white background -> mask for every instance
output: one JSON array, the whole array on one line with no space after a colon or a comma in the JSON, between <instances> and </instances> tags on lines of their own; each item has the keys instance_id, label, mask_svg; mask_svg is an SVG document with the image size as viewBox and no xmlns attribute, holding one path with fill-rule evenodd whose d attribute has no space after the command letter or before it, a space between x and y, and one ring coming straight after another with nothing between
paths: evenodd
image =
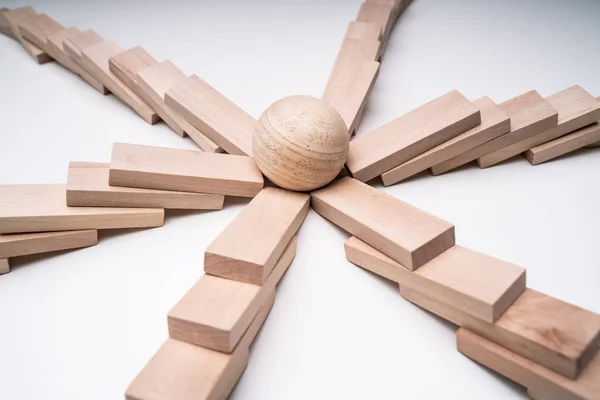
<instances>
[{"instance_id":1,"label":"white background","mask_svg":"<svg viewBox=\"0 0 600 400\"><path fill-rule=\"evenodd\" d=\"M221 212L169 212L164 228L102 234L99 246L77 251L15 259L12 273L0 277L0 399L117 399L167 337L166 313L203 274L203 250L239 212L247 201L229 200ZM524 390L470 361L455 350L455 327L402 300L395 285L346 262L343 249L347 234L311 211L300 231L297 258L279 286L276 303L253 348L250 365L231 397L238 399L300 399L317 398L492 399L525 398ZM457 89L472 100L487 94L499 102L535 88L545 97L576 83L600 96L600 3L592 0L562 1L415 0L398 22L392 36L359 135L374 128L450 90ZM348 22L356 16L361 1L215 1L210 2L82 1L30 2L64 25L91 28L127 49L140 44L159 60L170 59L187 74L196 73L255 117L273 101L290 94L321 95ZM522 157L484 171L473 166L439 177L424 175L384 191L456 224L457 243L526 267L529 287L600 313L599 210L600 149L586 151L532 168ZM64 183L69 161L108 161L114 140L194 150L194 144L177 136L162 123L151 127L112 96L103 97L57 64L37 66L16 42L0 37L0 183ZM25 4L16 1L4 3L11 8Z\"/></svg>"}]
</instances>

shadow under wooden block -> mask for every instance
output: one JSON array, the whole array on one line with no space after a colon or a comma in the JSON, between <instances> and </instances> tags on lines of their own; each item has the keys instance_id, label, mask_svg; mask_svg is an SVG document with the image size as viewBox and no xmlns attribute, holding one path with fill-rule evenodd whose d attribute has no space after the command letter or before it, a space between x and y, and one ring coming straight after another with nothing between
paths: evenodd
<instances>
[{"instance_id":1,"label":"shadow under wooden block","mask_svg":"<svg viewBox=\"0 0 600 400\"><path fill-rule=\"evenodd\" d=\"M525 154L525 158L533 165L537 165L554 159L573 152L596 142L600 139L600 123L595 123L591 125L580 129L554 140L528 150Z\"/></svg>"},{"instance_id":2,"label":"shadow under wooden block","mask_svg":"<svg viewBox=\"0 0 600 400\"><path fill-rule=\"evenodd\" d=\"M85 230L81 231L68 231L18 234L0 235L0 258L16 257L20 256L45 253L63 250L80 248L92 246L98 244L98 235L96 230Z\"/></svg>"}]
</instances>

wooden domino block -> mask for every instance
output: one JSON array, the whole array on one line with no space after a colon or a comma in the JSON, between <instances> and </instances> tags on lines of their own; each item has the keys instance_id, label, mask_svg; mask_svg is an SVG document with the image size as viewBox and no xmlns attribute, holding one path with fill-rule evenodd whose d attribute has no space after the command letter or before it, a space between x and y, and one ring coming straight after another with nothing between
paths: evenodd
<instances>
[{"instance_id":1,"label":"wooden domino block","mask_svg":"<svg viewBox=\"0 0 600 400\"><path fill-rule=\"evenodd\" d=\"M336 65L340 59L347 58L356 58L366 60L377 61L380 57L381 44L379 40L367 38L368 39L362 39L344 38L336 59Z\"/></svg>"},{"instance_id":2,"label":"wooden domino block","mask_svg":"<svg viewBox=\"0 0 600 400\"><path fill-rule=\"evenodd\" d=\"M384 41L386 40L391 30L393 23L393 17L394 5L392 4L375 3L371 2L364 2L361 6L355 21L373 23L379 27L380 37Z\"/></svg>"},{"instance_id":3,"label":"wooden domino block","mask_svg":"<svg viewBox=\"0 0 600 400\"><path fill-rule=\"evenodd\" d=\"M454 229L453 225L428 213L403 202L398 199L357 180L348 177L337 181L324 188L311 193L311 204L315 211L332 222L411 270L415 270L450 248L455 244Z\"/></svg>"},{"instance_id":4,"label":"wooden domino block","mask_svg":"<svg viewBox=\"0 0 600 400\"><path fill-rule=\"evenodd\" d=\"M22 37L19 31L19 27L21 24L38 15L32 7L24 7L16 9L3 11L3 17L11 31L13 36L22 44L24 48L34 59L39 64L43 64L52 61L52 59L49 55L26 39Z\"/></svg>"},{"instance_id":5,"label":"wooden domino block","mask_svg":"<svg viewBox=\"0 0 600 400\"><path fill-rule=\"evenodd\" d=\"M6 12L11 10L5 8L1 8L0 11L0 34L4 35L15 40L19 40L18 39L13 33L10 27L10 25L5 15Z\"/></svg>"},{"instance_id":6,"label":"wooden domino block","mask_svg":"<svg viewBox=\"0 0 600 400\"><path fill-rule=\"evenodd\" d=\"M67 205L72 207L76 206L91 207L129 207L208 210L221 210L225 199L223 195L134 188L109 186L109 163L71 162L69 166L67 185Z\"/></svg>"},{"instance_id":7,"label":"wooden domino block","mask_svg":"<svg viewBox=\"0 0 600 400\"><path fill-rule=\"evenodd\" d=\"M345 244L346 259L355 264L398 283L403 287L413 290L451 306L475 318L491 323L497 320L525 289L526 279L525 269L475 251L456 245L444 252L415 271L411 271L355 237L351 237Z\"/></svg>"},{"instance_id":8,"label":"wooden domino block","mask_svg":"<svg viewBox=\"0 0 600 400\"><path fill-rule=\"evenodd\" d=\"M443 173L489 154L552 128L557 125L558 117L558 113L535 91L530 91L526 93L504 102L499 105L500 109L511 118L511 131L459 155L434 166L430 169L434 175ZM480 166L484 168L487 164L481 163Z\"/></svg>"},{"instance_id":9,"label":"wooden domino block","mask_svg":"<svg viewBox=\"0 0 600 400\"><path fill-rule=\"evenodd\" d=\"M521 141L481 157L477 162L484 167L494 165L524 152L535 147L548 142L600 120L600 102L582 88L576 85L548 97L544 99L548 104L558 112L558 122L557 126L541 132Z\"/></svg>"},{"instance_id":10,"label":"wooden domino block","mask_svg":"<svg viewBox=\"0 0 600 400\"><path fill-rule=\"evenodd\" d=\"M135 187L153 189L218 194L245 197L253 197L260 192L264 185L263 177L252 157L165 148L121 143L114 143L113 148L109 176L109 185L116 186Z\"/></svg>"},{"instance_id":11,"label":"wooden domino block","mask_svg":"<svg viewBox=\"0 0 600 400\"><path fill-rule=\"evenodd\" d=\"M50 232L18 234L0 235L0 258L18 257L19 256L44 253L92 246L98 244L98 236L96 230L83 230L79 231Z\"/></svg>"},{"instance_id":12,"label":"wooden domino block","mask_svg":"<svg viewBox=\"0 0 600 400\"><path fill-rule=\"evenodd\" d=\"M256 120L208 84L195 75L191 75L170 89L165 94L165 104L179 114L188 122L214 142L229 154L252 156L252 139Z\"/></svg>"},{"instance_id":13,"label":"wooden domino block","mask_svg":"<svg viewBox=\"0 0 600 400\"><path fill-rule=\"evenodd\" d=\"M35 15L19 24L19 31L22 37L41 49L48 54L47 45L47 40L49 36L65 30L63 26L45 14L38 14L40 15Z\"/></svg>"},{"instance_id":14,"label":"wooden domino block","mask_svg":"<svg viewBox=\"0 0 600 400\"><path fill-rule=\"evenodd\" d=\"M133 228L152 227L162 226L164 217L164 209L124 208L73 207L66 206L66 186L62 184L41 184L39 185L0 185L0 233L20 233L96 229Z\"/></svg>"},{"instance_id":15,"label":"wooden domino block","mask_svg":"<svg viewBox=\"0 0 600 400\"><path fill-rule=\"evenodd\" d=\"M472 103L481 110L481 124L447 141L383 174L382 175L382 180L385 186L394 184L410 177L418 173L463 153L510 131L510 119L489 97L485 96Z\"/></svg>"},{"instance_id":16,"label":"wooden domino block","mask_svg":"<svg viewBox=\"0 0 600 400\"><path fill-rule=\"evenodd\" d=\"M361 181L366 182L415 157L473 128L481 123L480 110L457 91L452 91L368 133L362 135L350 142L347 166L354 177Z\"/></svg>"},{"instance_id":17,"label":"wooden domino block","mask_svg":"<svg viewBox=\"0 0 600 400\"><path fill-rule=\"evenodd\" d=\"M0 275L5 274L10 272L10 263L8 259L0 259Z\"/></svg>"},{"instance_id":18,"label":"wooden domino block","mask_svg":"<svg viewBox=\"0 0 600 400\"><path fill-rule=\"evenodd\" d=\"M457 332L457 349L466 356L515 382L528 388L534 394L538 393L543 395L548 394L553 397L538 397L545 400L557 399L566 400L596 400L600 398L600 353L596 354L589 364L576 380L567 378L511 351L464 328L460 328Z\"/></svg>"},{"instance_id":19,"label":"wooden domino block","mask_svg":"<svg viewBox=\"0 0 600 400\"><path fill-rule=\"evenodd\" d=\"M535 165L549 161L597 142L600 138L600 123L594 123L592 125L582 128L564 136L528 150L525 154L525 158L533 165Z\"/></svg>"},{"instance_id":20,"label":"wooden domino block","mask_svg":"<svg viewBox=\"0 0 600 400\"><path fill-rule=\"evenodd\" d=\"M344 37L350 39L369 40L374 41L378 41L380 38L380 26L374 23L359 21L351 21L348 26L346 33Z\"/></svg>"},{"instance_id":21,"label":"wooden domino block","mask_svg":"<svg viewBox=\"0 0 600 400\"><path fill-rule=\"evenodd\" d=\"M63 47L66 53L76 62L83 67L86 68L83 63L82 54L83 50L87 48L95 45L100 43L105 40L92 30L87 30L74 35L71 35L63 40Z\"/></svg>"},{"instance_id":22,"label":"wooden domino block","mask_svg":"<svg viewBox=\"0 0 600 400\"><path fill-rule=\"evenodd\" d=\"M296 250L296 238L292 238L272 272L262 286L245 283L205 274L183 297L168 314L169 333L171 338L227 353L233 352L241 338L266 300L288 268L295 256Z\"/></svg>"},{"instance_id":23,"label":"wooden domino block","mask_svg":"<svg viewBox=\"0 0 600 400\"><path fill-rule=\"evenodd\" d=\"M526 289L523 293L493 325L482 321L416 291L401 287L400 292L405 299L455 324L463 327L521 356L533 361L570 379L574 379L587 369L586 365L596 355L600 342L600 317L596 314L530 289Z\"/></svg>"},{"instance_id":24,"label":"wooden domino block","mask_svg":"<svg viewBox=\"0 0 600 400\"><path fill-rule=\"evenodd\" d=\"M206 249L204 260L204 269L206 273L238 281L260 285L265 283L276 263L280 258L291 239L297 232L308 213L310 202L310 196L306 194L287 191L282 189L267 187L262 190Z\"/></svg>"},{"instance_id":25,"label":"wooden domino block","mask_svg":"<svg viewBox=\"0 0 600 400\"><path fill-rule=\"evenodd\" d=\"M164 100L165 94L168 90L186 79L186 75L180 70L170 61L163 61L138 73L137 83L141 91L143 92L157 104L161 116L170 127L177 133L183 136L187 133L194 142L205 151L210 152L224 152L219 146L205 135L186 121L182 116L166 105Z\"/></svg>"}]
</instances>

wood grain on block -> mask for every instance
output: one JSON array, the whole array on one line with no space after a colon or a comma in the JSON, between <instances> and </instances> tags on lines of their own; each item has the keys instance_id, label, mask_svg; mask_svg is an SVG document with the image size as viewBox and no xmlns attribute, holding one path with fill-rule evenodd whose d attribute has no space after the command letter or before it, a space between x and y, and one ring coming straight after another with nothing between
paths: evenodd
<instances>
[{"instance_id":1,"label":"wood grain on block","mask_svg":"<svg viewBox=\"0 0 600 400\"><path fill-rule=\"evenodd\" d=\"M438 175L480 158L486 155L528 138L532 136L556 126L557 124L558 113L535 91L531 91L504 102L499 105L500 109L511 119L511 131L435 166L431 168L433 174ZM480 167L485 167L485 164L481 164Z\"/></svg>"},{"instance_id":2,"label":"wood grain on block","mask_svg":"<svg viewBox=\"0 0 600 400\"><path fill-rule=\"evenodd\" d=\"M544 99L548 104L558 112L558 124L554 127L537 134L499 150L481 157L478 162L484 166L491 166L538 146L560 137L570 132L577 130L600 120L600 102L581 87L576 85L548 97Z\"/></svg>"},{"instance_id":3,"label":"wood grain on block","mask_svg":"<svg viewBox=\"0 0 600 400\"><path fill-rule=\"evenodd\" d=\"M241 376L247 365L249 352L248 348L254 339L268 315L275 298L275 293L273 292L240 341L238 348L231 355L173 339L167 340L138 375L126 391L126 400L225 400Z\"/></svg>"},{"instance_id":4,"label":"wood grain on block","mask_svg":"<svg viewBox=\"0 0 600 400\"><path fill-rule=\"evenodd\" d=\"M525 269L475 251L456 245L436 257L415 271L411 271L357 238L352 236L345 244L346 259L355 264L398 283L403 287L417 291L474 317L492 323L497 320L525 289L526 279Z\"/></svg>"},{"instance_id":5,"label":"wood grain on block","mask_svg":"<svg viewBox=\"0 0 600 400\"><path fill-rule=\"evenodd\" d=\"M208 84L195 75L192 75L170 89L165 94L165 104L173 109L187 121L219 146L225 151L231 154L252 156L252 139L256 120Z\"/></svg>"},{"instance_id":6,"label":"wood grain on block","mask_svg":"<svg viewBox=\"0 0 600 400\"><path fill-rule=\"evenodd\" d=\"M52 61L52 59L49 55L26 39L22 37L19 31L19 26L26 21L38 15L36 11L31 7L23 7L12 10L6 10L3 12L3 16L11 31L13 36L22 44L24 48L38 64L43 64Z\"/></svg>"},{"instance_id":7,"label":"wood grain on block","mask_svg":"<svg viewBox=\"0 0 600 400\"><path fill-rule=\"evenodd\" d=\"M380 59L380 50L381 46L379 40L371 39L370 38L362 39L344 38L340 47L336 60L336 64L343 58L355 58L376 61Z\"/></svg>"},{"instance_id":8,"label":"wood grain on block","mask_svg":"<svg viewBox=\"0 0 600 400\"><path fill-rule=\"evenodd\" d=\"M63 47L66 53L75 61L85 68L83 64L82 53L83 50L94 45L101 43L101 42L105 40L92 30L86 30L75 35L71 35L63 40Z\"/></svg>"},{"instance_id":9,"label":"wood grain on block","mask_svg":"<svg viewBox=\"0 0 600 400\"><path fill-rule=\"evenodd\" d=\"M303 222L308 212L310 204L310 195L289 191L277 188L267 187L262 190L206 249L204 260L204 272L210 274L238 281L261 285L265 283L276 263Z\"/></svg>"},{"instance_id":10,"label":"wood grain on block","mask_svg":"<svg viewBox=\"0 0 600 400\"><path fill-rule=\"evenodd\" d=\"M10 272L10 263L8 259L0 259L0 275L5 274Z\"/></svg>"},{"instance_id":11,"label":"wood grain on block","mask_svg":"<svg viewBox=\"0 0 600 400\"><path fill-rule=\"evenodd\" d=\"M167 60L146 69L138 73L137 83L141 91L143 92L157 104L159 108L157 111L166 123L179 135L184 137L186 132L196 144L205 151L212 152L224 152L219 146L190 124L179 114L165 104L164 98L167 91L187 78L185 74L170 61Z\"/></svg>"},{"instance_id":12,"label":"wood grain on block","mask_svg":"<svg viewBox=\"0 0 600 400\"><path fill-rule=\"evenodd\" d=\"M31 17L19 24L19 31L22 37L41 49L48 54L47 43L48 36L55 34L66 29L63 26L45 14L40 14Z\"/></svg>"},{"instance_id":13,"label":"wood grain on block","mask_svg":"<svg viewBox=\"0 0 600 400\"><path fill-rule=\"evenodd\" d=\"M351 21L348 26L346 33L344 37L350 39L369 40L374 41L378 41L380 38L380 26L374 23L359 21Z\"/></svg>"},{"instance_id":14,"label":"wood grain on block","mask_svg":"<svg viewBox=\"0 0 600 400\"><path fill-rule=\"evenodd\" d=\"M135 188L113 186L109 186L109 163L71 162L69 166L67 185L67 205L72 207L76 206L93 207L134 207L205 210L221 210L224 202L224 195Z\"/></svg>"},{"instance_id":15,"label":"wood grain on block","mask_svg":"<svg viewBox=\"0 0 600 400\"><path fill-rule=\"evenodd\" d=\"M402 296L409 301L441 317L466 328L512 351L545 367L572 379L576 378L597 352L600 341L600 316L594 313L527 288L523 293L494 324L489 324L411 289L401 287L400 291Z\"/></svg>"},{"instance_id":16,"label":"wood grain on block","mask_svg":"<svg viewBox=\"0 0 600 400\"><path fill-rule=\"evenodd\" d=\"M131 108L147 122L152 124L158 121L158 116L149 106L118 79L109 69L109 58L124 51L115 42L107 40L83 49L82 54L83 65L89 72L105 86L117 97Z\"/></svg>"},{"instance_id":17,"label":"wood grain on block","mask_svg":"<svg viewBox=\"0 0 600 400\"><path fill-rule=\"evenodd\" d=\"M13 33L10 27L10 25L5 15L6 12L11 10L5 8L1 8L0 11L0 34L4 35L15 40L19 40L18 39Z\"/></svg>"},{"instance_id":18,"label":"wood grain on block","mask_svg":"<svg viewBox=\"0 0 600 400\"><path fill-rule=\"evenodd\" d=\"M361 5L355 21L373 23L379 27L380 37L384 42L391 30L393 23L393 15L394 5L381 3L366 2Z\"/></svg>"},{"instance_id":19,"label":"wood grain on block","mask_svg":"<svg viewBox=\"0 0 600 400\"><path fill-rule=\"evenodd\" d=\"M169 334L171 338L219 351L229 353L233 352L243 335L262 306L290 265L296 253L296 238L293 237L265 283L261 286L209 275L204 275L184 296L173 308L168 315Z\"/></svg>"},{"instance_id":20,"label":"wood grain on block","mask_svg":"<svg viewBox=\"0 0 600 400\"><path fill-rule=\"evenodd\" d=\"M67 207L66 202L66 184L40 184L38 185L0 185L0 233L17 233L96 229L135 228L162 226L164 218L164 210L147 208L111 208L89 207Z\"/></svg>"},{"instance_id":21,"label":"wood grain on block","mask_svg":"<svg viewBox=\"0 0 600 400\"><path fill-rule=\"evenodd\" d=\"M260 192L264 185L263 176L252 157L186 150L172 149L158 147L119 143L115 143L113 147L109 175L109 184L113 186L138 187L142 188L218 194L245 197L253 197Z\"/></svg>"},{"instance_id":22,"label":"wood grain on block","mask_svg":"<svg viewBox=\"0 0 600 400\"><path fill-rule=\"evenodd\" d=\"M82 230L80 231L69 231L55 232L33 233L18 234L0 235L0 258L5 258L44 253L63 250L81 248L96 245L98 242L97 230Z\"/></svg>"},{"instance_id":23,"label":"wood grain on block","mask_svg":"<svg viewBox=\"0 0 600 400\"><path fill-rule=\"evenodd\" d=\"M385 186L391 185L401 181L429 168L454 157L510 131L510 119L489 97L485 96L472 102L481 111L481 124L457 136L410 160L389 171L382 174L382 180Z\"/></svg>"},{"instance_id":24,"label":"wood grain on block","mask_svg":"<svg viewBox=\"0 0 600 400\"><path fill-rule=\"evenodd\" d=\"M347 177L337 181L324 188L311 193L311 204L315 211L332 222L411 270L415 270L450 248L455 244L454 226L447 222L355 179Z\"/></svg>"},{"instance_id":25,"label":"wood grain on block","mask_svg":"<svg viewBox=\"0 0 600 400\"><path fill-rule=\"evenodd\" d=\"M554 140L528 150L525 154L525 158L533 165L535 165L549 161L597 142L600 138L600 123L595 123L591 125L580 129Z\"/></svg>"},{"instance_id":26,"label":"wood grain on block","mask_svg":"<svg viewBox=\"0 0 600 400\"><path fill-rule=\"evenodd\" d=\"M570 379L544 367L466 329L460 328L457 332L457 349L466 356L515 382L528 388L531 392L543 394L548 393L552 395L554 399L569 400L598 400L600 396L600 352L595 356L576 380Z\"/></svg>"},{"instance_id":27,"label":"wood grain on block","mask_svg":"<svg viewBox=\"0 0 600 400\"><path fill-rule=\"evenodd\" d=\"M473 128L481 123L480 110L457 91L452 91L370 132L362 135L351 141L347 164L350 171L355 178L364 182L374 178L407 161Z\"/></svg>"}]
</instances>

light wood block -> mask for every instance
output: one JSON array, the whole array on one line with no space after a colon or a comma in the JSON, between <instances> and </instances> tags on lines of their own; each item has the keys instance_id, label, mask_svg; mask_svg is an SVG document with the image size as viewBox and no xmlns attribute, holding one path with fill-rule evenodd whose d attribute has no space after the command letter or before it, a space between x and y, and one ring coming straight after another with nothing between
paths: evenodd
<instances>
[{"instance_id":1,"label":"light wood block","mask_svg":"<svg viewBox=\"0 0 600 400\"><path fill-rule=\"evenodd\" d=\"M247 365L249 353L248 349L268 315L275 298L275 293L273 292L244 335L235 351L231 355L172 339L167 340L143 369L126 391L126 400L217 400L226 399L243 373Z\"/></svg>"},{"instance_id":2,"label":"light wood block","mask_svg":"<svg viewBox=\"0 0 600 400\"><path fill-rule=\"evenodd\" d=\"M172 62L167 60L146 69L138 73L137 83L141 91L151 98L158 107L157 111L169 126L177 133L183 136L187 133L196 144L205 151L210 152L224 152L219 146L205 135L186 121L183 117L165 104L164 98L167 91L187 78L185 74L175 66Z\"/></svg>"},{"instance_id":3,"label":"light wood block","mask_svg":"<svg viewBox=\"0 0 600 400\"><path fill-rule=\"evenodd\" d=\"M481 157L477 162L484 167L494 165L517 155L535 147L548 142L600 120L600 102L582 88L576 85L548 97L544 99L548 104L558 112L558 124L554 127L537 134L499 150Z\"/></svg>"},{"instance_id":4,"label":"light wood block","mask_svg":"<svg viewBox=\"0 0 600 400\"><path fill-rule=\"evenodd\" d=\"M435 166L431 168L433 174L438 175L463 165L491 153L533 136L556 126L558 119L558 114L537 92L533 90L502 103L499 106L504 113L511 118L511 131ZM487 164L480 164L482 168Z\"/></svg>"},{"instance_id":5,"label":"light wood block","mask_svg":"<svg viewBox=\"0 0 600 400\"><path fill-rule=\"evenodd\" d=\"M351 21L348 26L345 36L345 38L354 39L376 41L380 40L380 27L378 24L374 23L359 21Z\"/></svg>"},{"instance_id":6,"label":"light wood block","mask_svg":"<svg viewBox=\"0 0 600 400\"><path fill-rule=\"evenodd\" d=\"M569 400L596 400L600 398L600 352L596 355L586 368L576 380L569 379L504 348L466 329L462 328L457 331L457 345L458 351L477 362L514 381L530 389L532 393L550 393L554 399Z\"/></svg>"},{"instance_id":7,"label":"light wood block","mask_svg":"<svg viewBox=\"0 0 600 400\"><path fill-rule=\"evenodd\" d=\"M260 192L264 185L263 176L251 157L164 148L131 144L115 143L113 147L109 176L109 185L114 186L137 187L142 188L216 194L245 197L253 197Z\"/></svg>"},{"instance_id":8,"label":"light wood block","mask_svg":"<svg viewBox=\"0 0 600 400\"><path fill-rule=\"evenodd\" d=\"M78 231L50 232L0 235L0 258L5 258L44 253L70 249L81 248L96 245L98 242L97 230L82 230Z\"/></svg>"},{"instance_id":9,"label":"light wood block","mask_svg":"<svg viewBox=\"0 0 600 400\"><path fill-rule=\"evenodd\" d=\"M67 207L66 202L66 186L62 184L41 184L39 185L0 185L0 233L20 233L96 229L133 228L152 227L162 226L164 218L164 209L136 208Z\"/></svg>"},{"instance_id":10,"label":"light wood block","mask_svg":"<svg viewBox=\"0 0 600 400\"><path fill-rule=\"evenodd\" d=\"M0 11L0 34L4 35L15 40L19 40L18 39L13 33L10 27L10 25L7 19L4 14L6 13L4 12L10 11L9 9L5 8L1 8Z\"/></svg>"},{"instance_id":11,"label":"light wood block","mask_svg":"<svg viewBox=\"0 0 600 400\"><path fill-rule=\"evenodd\" d=\"M510 131L510 118L488 97L486 96L474 101L473 104L480 109L481 115L481 124L447 141L383 174L381 179L386 187L406 179L436 165L452 158Z\"/></svg>"},{"instance_id":12,"label":"light wood block","mask_svg":"<svg viewBox=\"0 0 600 400\"><path fill-rule=\"evenodd\" d=\"M27 40L47 53L47 40L49 36L65 30L63 26L45 14L40 14L31 17L19 24L19 34Z\"/></svg>"},{"instance_id":13,"label":"light wood block","mask_svg":"<svg viewBox=\"0 0 600 400\"><path fill-rule=\"evenodd\" d=\"M241 338L266 300L288 268L295 256L296 250L296 238L292 238L266 282L262 286L245 283L205 274L185 295L168 314L169 332L171 338L219 351L227 353L233 352Z\"/></svg>"},{"instance_id":14,"label":"light wood block","mask_svg":"<svg viewBox=\"0 0 600 400\"><path fill-rule=\"evenodd\" d=\"M262 190L206 249L204 260L204 269L205 273L233 280L260 285L264 284L292 238L301 226L308 212L310 204L310 196L302 193L292 192L277 188L267 187Z\"/></svg>"},{"instance_id":15,"label":"light wood block","mask_svg":"<svg viewBox=\"0 0 600 400\"><path fill-rule=\"evenodd\" d=\"M0 259L0 275L5 274L10 272L10 263L8 259Z\"/></svg>"},{"instance_id":16,"label":"light wood block","mask_svg":"<svg viewBox=\"0 0 600 400\"><path fill-rule=\"evenodd\" d=\"M366 2L361 5L355 21L373 23L379 27L380 37L384 42L390 32L393 22L393 15L394 5L381 3Z\"/></svg>"},{"instance_id":17,"label":"light wood block","mask_svg":"<svg viewBox=\"0 0 600 400\"><path fill-rule=\"evenodd\" d=\"M76 62L83 67L86 68L83 62L82 55L82 51L87 48L95 45L100 43L105 40L92 30L87 30L75 35L71 35L63 40L63 47L66 53Z\"/></svg>"},{"instance_id":18,"label":"light wood block","mask_svg":"<svg viewBox=\"0 0 600 400\"><path fill-rule=\"evenodd\" d=\"M213 210L219 210L223 208L224 199L223 195L134 188L109 186L109 163L71 162L69 166L67 185L67 205L72 207L76 206L91 207L136 207L178 209Z\"/></svg>"},{"instance_id":19,"label":"light wood block","mask_svg":"<svg viewBox=\"0 0 600 400\"><path fill-rule=\"evenodd\" d=\"M229 154L252 156L252 139L256 120L208 84L195 75L192 75L170 89L165 94L165 104L179 114L187 121L219 146Z\"/></svg>"},{"instance_id":20,"label":"light wood block","mask_svg":"<svg viewBox=\"0 0 600 400\"><path fill-rule=\"evenodd\" d=\"M582 128L564 136L528 150L525 154L525 158L533 165L537 165L549 161L597 142L600 138L600 123L594 123L592 125Z\"/></svg>"},{"instance_id":21,"label":"light wood block","mask_svg":"<svg viewBox=\"0 0 600 400\"><path fill-rule=\"evenodd\" d=\"M426 212L416 208L355 179L347 177L337 181L324 188L311 193L311 204L315 211L332 222L411 270L415 270L450 248L455 244L454 229L453 225Z\"/></svg>"},{"instance_id":22,"label":"light wood block","mask_svg":"<svg viewBox=\"0 0 600 400\"><path fill-rule=\"evenodd\" d=\"M357 238L352 236L345 244L346 259L351 262L370 271L394 281L405 287L442 302L478 319L491 323L497 320L525 289L526 283L525 269L475 251L456 245L444 252L415 271L411 271Z\"/></svg>"},{"instance_id":23,"label":"light wood block","mask_svg":"<svg viewBox=\"0 0 600 400\"><path fill-rule=\"evenodd\" d=\"M31 7L23 7L17 9L4 11L3 14L4 19L9 26L13 36L22 44L24 48L38 64L43 64L52 61L52 59L49 55L26 39L22 37L19 30L19 26L33 17L38 15L36 11Z\"/></svg>"},{"instance_id":24,"label":"light wood block","mask_svg":"<svg viewBox=\"0 0 600 400\"><path fill-rule=\"evenodd\" d=\"M351 141L347 165L353 176L360 181L366 182L415 157L473 128L481 123L481 118L479 109L457 91L452 91L372 131L362 135Z\"/></svg>"},{"instance_id":25,"label":"light wood block","mask_svg":"<svg viewBox=\"0 0 600 400\"><path fill-rule=\"evenodd\" d=\"M494 324L486 323L447 305L423 295L416 291L401 287L400 292L405 299L457 325L464 327L509 350L569 378L573 379L586 370L586 366L597 352L600 341L600 317L596 314L530 289L526 289L523 293Z\"/></svg>"},{"instance_id":26,"label":"light wood block","mask_svg":"<svg viewBox=\"0 0 600 400\"><path fill-rule=\"evenodd\" d=\"M381 44L379 40L368 38L362 39L344 38L340 47L336 60L336 64L343 58L354 58L375 61L379 60L380 54Z\"/></svg>"}]
</instances>

